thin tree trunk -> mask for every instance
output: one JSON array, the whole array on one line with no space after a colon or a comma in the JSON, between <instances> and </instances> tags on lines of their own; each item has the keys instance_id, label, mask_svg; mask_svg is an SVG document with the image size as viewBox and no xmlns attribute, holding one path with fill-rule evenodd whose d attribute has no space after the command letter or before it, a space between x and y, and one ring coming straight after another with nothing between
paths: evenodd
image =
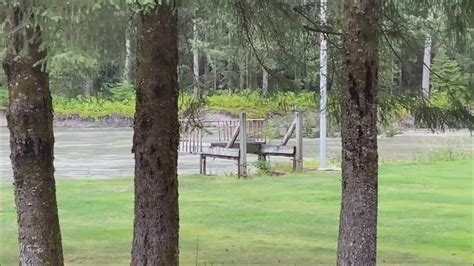
<instances>
[{"instance_id":1,"label":"thin tree trunk","mask_svg":"<svg viewBox=\"0 0 474 266\"><path fill-rule=\"evenodd\" d=\"M398 89L399 87L401 92L402 91L401 89L403 85L403 63L400 59L399 66L400 70L398 80Z\"/></svg>"},{"instance_id":2,"label":"thin tree trunk","mask_svg":"<svg viewBox=\"0 0 474 266\"><path fill-rule=\"evenodd\" d=\"M429 35L428 34L425 40L424 53L423 61L422 82L422 89L424 98L427 99L430 97L430 78L431 58L431 45L432 47L431 40L431 36Z\"/></svg>"},{"instance_id":3,"label":"thin tree trunk","mask_svg":"<svg viewBox=\"0 0 474 266\"><path fill-rule=\"evenodd\" d=\"M377 49L379 32L378 28L380 7L380 0L346 0L344 7L345 17L343 41L345 61L344 74L345 88L342 103L342 193L337 265L376 265L376 260L378 181L377 124L378 57Z\"/></svg>"},{"instance_id":4,"label":"thin tree trunk","mask_svg":"<svg viewBox=\"0 0 474 266\"><path fill-rule=\"evenodd\" d=\"M197 46L198 42L198 32L197 25L196 21L193 21L193 66L194 80L193 85L194 91L194 98L198 100L199 99L201 98L200 82L199 61L199 51Z\"/></svg>"},{"instance_id":5,"label":"thin tree trunk","mask_svg":"<svg viewBox=\"0 0 474 266\"><path fill-rule=\"evenodd\" d=\"M245 88L245 72L246 74L245 65L242 63L240 63L239 68L239 87L240 91L243 91Z\"/></svg>"},{"instance_id":6,"label":"thin tree trunk","mask_svg":"<svg viewBox=\"0 0 474 266\"><path fill-rule=\"evenodd\" d=\"M125 58L123 76L123 81L126 83L130 84L132 80L132 51L131 40L133 29L133 17L130 17L128 22L126 31L125 36Z\"/></svg>"},{"instance_id":7,"label":"thin tree trunk","mask_svg":"<svg viewBox=\"0 0 474 266\"><path fill-rule=\"evenodd\" d=\"M179 136L178 103L179 87L177 81L178 51L177 7L172 4L160 3L153 9L141 14L141 22L138 33L137 70L137 97L133 145L133 151L135 155L135 212L132 257L131 265L178 265L179 259L178 233L179 228L178 191L177 166Z\"/></svg>"},{"instance_id":8,"label":"thin tree trunk","mask_svg":"<svg viewBox=\"0 0 474 266\"><path fill-rule=\"evenodd\" d=\"M203 54L202 59L201 61L203 66L204 72L201 83L203 88L210 88L210 83L209 79L210 73L210 66L209 59Z\"/></svg>"},{"instance_id":9,"label":"thin tree trunk","mask_svg":"<svg viewBox=\"0 0 474 266\"><path fill-rule=\"evenodd\" d=\"M328 97L327 92L327 84L328 70L327 63L328 43L327 36L321 33L320 36L320 68L320 168L322 169L327 168L328 161L327 154L327 101ZM323 26L327 23L327 0L321 0L320 4L320 19Z\"/></svg>"},{"instance_id":10,"label":"thin tree trunk","mask_svg":"<svg viewBox=\"0 0 474 266\"><path fill-rule=\"evenodd\" d=\"M268 73L265 68L262 68L262 92L264 97L266 97L268 94L268 81L269 83L268 77Z\"/></svg>"},{"instance_id":11,"label":"thin tree trunk","mask_svg":"<svg viewBox=\"0 0 474 266\"><path fill-rule=\"evenodd\" d=\"M216 91L217 89L217 66L216 63L213 67L213 79L214 81L213 86L213 90Z\"/></svg>"},{"instance_id":12,"label":"thin tree trunk","mask_svg":"<svg viewBox=\"0 0 474 266\"><path fill-rule=\"evenodd\" d=\"M84 96L86 97L90 97L92 95L93 85L93 80L92 78L88 78L84 83Z\"/></svg>"},{"instance_id":13,"label":"thin tree trunk","mask_svg":"<svg viewBox=\"0 0 474 266\"><path fill-rule=\"evenodd\" d=\"M303 49L303 55L302 59L303 63L303 79L304 77L303 84L304 90L308 90L308 83L307 79L308 77L306 54L306 50L307 49ZM303 5L305 9L307 8L308 0L303 0ZM304 39L303 44L304 42L304 47L306 48L306 39Z\"/></svg>"},{"instance_id":14,"label":"thin tree trunk","mask_svg":"<svg viewBox=\"0 0 474 266\"><path fill-rule=\"evenodd\" d=\"M11 160L13 171L20 251L20 265L63 265L63 257L56 197L53 160L54 146L52 102L49 87L49 78L43 64L39 63L47 57L46 51L41 49L42 40L40 27L35 25L33 16L22 17L30 12L23 11L33 7L26 5L14 8L14 13L7 28L10 33L4 67L10 92L10 104L7 113L7 119L10 135Z\"/></svg>"},{"instance_id":15,"label":"thin tree trunk","mask_svg":"<svg viewBox=\"0 0 474 266\"><path fill-rule=\"evenodd\" d=\"M249 55L247 54L245 58L245 62L246 78L246 88L249 89L250 89L251 85L250 84L250 70Z\"/></svg>"}]
</instances>

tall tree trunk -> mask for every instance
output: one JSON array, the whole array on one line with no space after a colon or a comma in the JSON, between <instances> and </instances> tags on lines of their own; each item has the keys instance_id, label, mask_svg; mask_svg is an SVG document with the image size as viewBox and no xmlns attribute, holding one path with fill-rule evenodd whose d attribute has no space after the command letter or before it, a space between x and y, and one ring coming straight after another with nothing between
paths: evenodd
<instances>
[{"instance_id":1,"label":"tall tree trunk","mask_svg":"<svg viewBox=\"0 0 474 266\"><path fill-rule=\"evenodd\" d=\"M203 52L202 55L201 61L202 67L203 70L204 68L204 73L202 79L201 77L202 88L209 88L210 86L209 78L210 74L210 65L209 60L205 54Z\"/></svg>"},{"instance_id":2,"label":"tall tree trunk","mask_svg":"<svg viewBox=\"0 0 474 266\"><path fill-rule=\"evenodd\" d=\"M239 66L239 87L240 91L243 91L245 88L245 76L246 72L244 63L240 63Z\"/></svg>"},{"instance_id":3,"label":"tall tree trunk","mask_svg":"<svg viewBox=\"0 0 474 266\"><path fill-rule=\"evenodd\" d=\"M217 89L217 64L214 64L213 67L213 90L216 91Z\"/></svg>"},{"instance_id":4,"label":"tall tree trunk","mask_svg":"<svg viewBox=\"0 0 474 266\"><path fill-rule=\"evenodd\" d=\"M327 82L328 70L327 63L328 43L327 36L321 33L320 36L320 74L320 168L322 169L327 168L328 161L327 152L327 101L328 97L327 92ZM327 23L327 0L321 0L320 5L320 19L323 26Z\"/></svg>"},{"instance_id":5,"label":"tall tree trunk","mask_svg":"<svg viewBox=\"0 0 474 266\"><path fill-rule=\"evenodd\" d=\"M427 35L425 40L424 51L423 63L422 78L422 90L424 98L427 99L430 97L430 82L431 60L431 49L432 45L431 36Z\"/></svg>"},{"instance_id":6,"label":"tall tree trunk","mask_svg":"<svg viewBox=\"0 0 474 266\"><path fill-rule=\"evenodd\" d=\"M83 87L84 85L84 91L83 93L85 97L90 97L92 95L93 87L94 83L93 85L93 79L91 78L87 78L86 82L85 80Z\"/></svg>"},{"instance_id":7,"label":"tall tree trunk","mask_svg":"<svg viewBox=\"0 0 474 266\"><path fill-rule=\"evenodd\" d=\"M125 58L123 74L123 82L130 84L132 80L132 49L131 42L133 30L133 17L130 17L128 21L128 22L125 34Z\"/></svg>"},{"instance_id":8,"label":"tall tree trunk","mask_svg":"<svg viewBox=\"0 0 474 266\"><path fill-rule=\"evenodd\" d=\"M308 82L308 70L306 56L306 49L303 49L303 54L302 58L303 64L303 78L304 78L303 82L304 90L308 90L309 89ZM303 4L305 10L306 8L307 10L308 0L303 0ZM303 41L304 47L306 47L307 43L306 39L305 37Z\"/></svg>"},{"instance_id":9,"label":"tall tree trunk","mask_svg":"<svg viewBox=\"0 0 474 266\"><path fill-rule=\"evenodd\" d=\"M40 49L42 42L40 26L35 25L33 15L23 16L30 13L28 9L33 7L27 4L14 8L13 16L6 27L9 35L7 52L4 63L4 67L10 92L10 104L7 113L7 120L10 133L11 162L13 170L20 250L20 265L63 265L63 256L56 198L53 160L54 144L52 101L49 88L49 78L42 62L47 56L46 50Z\"/></svg>"},{"instance_id":10,"label":"tall tree trunk","mask_svg":"<svg viewBox=\"0 0 474 266\"><path fill-rule=\"evenodd\" d=\"M179 135L178 108L178 98L179 92L177 80L178 52L177 7L174 3L162 2L153 9L141 14L141 22L138 33L137 70L137 97L133 144L133 151L135 155L135 212L132 257L131 265L178 265L179 259L178 237L179 227L177 167Z\"/></svg>"},{"instance_id":11,"label":"tall tree trunk","mask_svg":"<svg viewBox=\"0 0 474 266\"><path fill-rule=\"evenodd\" d=\"M268 73L265 68L262 67L262 93L264 97L267 97L268 93L268 83L269 85Z\"/></svg>"},{"instance_id":12,"label":"tall tree trunk","mask_svg":"<svg viewBox=\"0 0 474 266\"><path fill-rule=\"evenodd\" d=\"M344 76L345 87L342 104L342 193L337 265L376 265L376 260L378 181L377 124L378 54L377 49L379 32L378 28L380 8L380 0L346 0L344 7L344 32L343 41L345 61Z\"/></svg>"},{"instance_id":13,"label":"tall tree trunk","mask_svg":"<svg viewBox=\"0 0 474 266\"><path fill-rule=\"evenodd\" d=\"M198 30L196 21L194 19L193 24L193 66L194 80L193 85L194 91L193 89L194 98L198 100L201 98L200 80L199 61L199 50L197 46L198 46Z\"/></svg>"},{"instance_id":14,"label":"tall tree trunk","mask_svg":"<svg viewBox=\"0 0 474 266\"><path fill-rule=\"evenodd\" d=\"M250 64L249 55L247 52L245 60L246 81L246 88L249 89L251 88L250 79Z\"/></svg>"}]
</instances>

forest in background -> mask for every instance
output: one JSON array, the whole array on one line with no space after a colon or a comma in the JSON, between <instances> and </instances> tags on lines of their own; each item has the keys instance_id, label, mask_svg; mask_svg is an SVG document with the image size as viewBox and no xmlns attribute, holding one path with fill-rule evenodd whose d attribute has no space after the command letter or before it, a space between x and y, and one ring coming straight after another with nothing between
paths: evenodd
<instances>
[{"instance_id":1,"label":"forest in background","mask_svg":"<svg viewBox=\"0 0 474 266\"><path fill-rule=\"evenodd\" d=\"M328 6L329 21L326 27L321 29L319 18L319 4L309 0L289 0L290 9L283 5L276 8L267 3L249 2L244 6L232 4L206 4L202 1L191 1L181 8L178 21L179 47L178 77L181 97L179 105L182 117L192 108L227 112L234 115L246 109L251 117L267 117L288 112L294 109L313 110L319 108L319 31L327 32L329 43L329 121L336 127L340 121L342 46L340 18L342 6L338 1L331 1ZM441 5L423 5L423 1L389 2L383 7L387 10L397 9L402 12L390 12L380 26L383 32L379 48L380 69L379 74L379 122L386 126L414 119L417 126L439 128L471 128L474 121L471 114L474 106L474 29L465 26L461 32L455 30L462 22L463 11L462 4L453 3L452 10L444 10ZM72 5L60 10L50 8L44 18L52 33L48 38L48 68L56 118L78 117L82 119L95 120L105 117L133 118L135 108L135 77L137 16L130 7L120 1L94 1L81 5ZM430 101L422 98L422 76L424 49L428 35L431 41L431 56ZM6 107L9 101L5 85L0 91L0 105ZM241 8L252 11L242 16ZM1 84L5 84L4 75L0 75Z\"/></svg>"}]
</instances>

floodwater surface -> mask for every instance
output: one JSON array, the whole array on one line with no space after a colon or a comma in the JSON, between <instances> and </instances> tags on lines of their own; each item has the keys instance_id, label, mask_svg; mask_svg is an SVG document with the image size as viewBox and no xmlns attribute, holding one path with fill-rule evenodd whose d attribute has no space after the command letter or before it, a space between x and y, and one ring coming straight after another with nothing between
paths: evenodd
<instances>
[{"instance_id":1,"label":"floodwater surface","mask_svg":"<svg viewBox=\"0 0 474 266\"><path fill-rule=\"evenodd\" d=\"M120 178L133 176L134 168L133 154L131 152L133 128L55 128L55 176L60 179L83 178ZM467 131L459 131L440 134L429 134L426 130L416 132L409 132L390 138L380 137L378 141L379 145L379 162L412 160L417 154L425 152L434 152L449 149L472 154L473 146L473 139ZM0 153L1 167L0 174L3 182L12 182L12 173L9 155L9 133L7 127L0 127ZM236 161L219 159L208 159L208 174L234 175L236 171ZM180 154L178 171L180 175L190 175L199 173L199 160L197 155L185 154ZM319 157L319 139L304 139L304 162L317 161ZM330 159L340 159L341 147L341 138L328 138L328 151ZM249 155L249 165L253 166L258 157ZM290 159L271 157L270 161L290 161ZM205 138L204 145L215 139L214 135ZM295 140L290 140L289 145L293 144ZM279 140L273 140L272 143L276 144Z\"/></svg>"}]
</instances>

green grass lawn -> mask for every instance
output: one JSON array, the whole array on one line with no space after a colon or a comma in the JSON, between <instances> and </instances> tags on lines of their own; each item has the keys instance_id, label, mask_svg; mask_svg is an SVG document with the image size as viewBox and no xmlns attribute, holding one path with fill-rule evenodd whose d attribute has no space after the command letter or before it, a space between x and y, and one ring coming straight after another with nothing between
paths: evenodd
<instances>
[{"instance_id":1,"label":"green grass lawn","mask_svg":"<svg viewBox=\"0 0 474 266\"><path fill-rule=\"evenodd\" d=\"M186 176L180 178L181 250L181 265L202 264L210 265L227 264L296 264L301 265L334 264L336 257L340 196L340 177L336 174L306 174L275 177L256 177L250 180L240 181L230 177ZM380 170L378 260L380 264L435 264L472 265L473 214L472 195L472 161L467 160L417 165L383 165ZM133 206L133 185L131 179L121 180L78 180L58 182L58 199L65 258L67 264L99 265L104 264L129 265L132 232ZM16 223L12 187L1 187L0 208L1 244L0 265L18 265L17 254Z\"/></svg>"}]
</instances>

